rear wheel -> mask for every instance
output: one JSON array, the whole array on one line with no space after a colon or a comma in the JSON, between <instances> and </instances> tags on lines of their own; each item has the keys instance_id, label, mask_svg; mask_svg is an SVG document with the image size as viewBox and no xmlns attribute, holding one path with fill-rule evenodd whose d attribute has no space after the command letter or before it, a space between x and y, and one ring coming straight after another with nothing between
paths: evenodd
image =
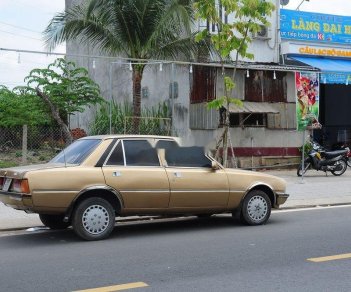
<instances>
[{"instance_id":1,"label":"rear wheel","mask_svg":"<svg viewBox=\"0 0 351 292\"><path fill-rule=\"evenodd\" d=\"M64 217L64 215L60 215L44 214L39 214L39 217L41 221L43 224L51 229L56 230L65 229L70 226L70 222L65 222L63 221Z\"/></svg>"},{"instance_id":2,"label":"rear wheel","mask_svg":"<svg viewBox=\"0 0 351 292\"><path fill-rule=\"evenodd\" d=\"M331 171L333 175L338 176L342 175L346 170L347 168L347 162L346 164L345 160L340 160L335 163L335 168L332 170Z\"/></svg>"},{"instance_id":3,"label":"rear wheel","mask_svg":"<svg viewBox=\"0 0 351 292\"><path fill-rule=\"evenodd\" d=\"M347 157L347 166L351 167L351 161L350 157Z\"/></svg>"},{"instance_id":4,"label":"rear wheel","mask_svg":"<svg viewBox=\"0 0 351 292\"><path fill-rule=\"evenodd\" d=\"M310 160L305 160L304 165L304 169L302 169L302 162L299 166L297 170L297 176L299 176L299 177L306 173L309 168L310 168L311 164L309 161Z\"/></svg>"},{"instance_id":5,"label":"rear wheel","mask_svg":"<svg viewBox=\"0 0 351 292\"><path fill-rule=\"evenodd\" d=\"M115 223L115 211L111 204L107 200L97 197L93 197L84 200L77 206L74 212L73 217L72 224L73 228L77 235L86 240L99 240L107 238L113 230Z\"/></svg>"},{"instance_id":6,"label":"rear wheel","mask_svg":"<svg viewBox=\"0 0 351 292\"><path fill-rule=\"evenodd\" d=\"M271 202L268 196L264 191L258 190L254 190L245 196L242 207L241 214L240 218L243 223L250 225L261 225L267 222L270 216L271 212Z\"/></svg>"}]
</instances>

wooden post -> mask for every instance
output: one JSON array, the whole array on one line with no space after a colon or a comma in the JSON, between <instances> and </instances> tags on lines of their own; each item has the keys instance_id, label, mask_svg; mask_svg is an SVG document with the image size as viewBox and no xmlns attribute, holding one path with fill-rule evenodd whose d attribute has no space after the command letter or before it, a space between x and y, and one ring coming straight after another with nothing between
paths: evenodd
<instances>
[{"instance_id":1,"label":"wooden post","mask_svg":"<svg viewBox=\"0 0 351 292\"><path fill-rule=\"evenodd\" d=\"M27 125L23 125L22 142L22 163L23 165L27 164L27 151L28 133L28 127Z\"/></svg>"}]
</instances>

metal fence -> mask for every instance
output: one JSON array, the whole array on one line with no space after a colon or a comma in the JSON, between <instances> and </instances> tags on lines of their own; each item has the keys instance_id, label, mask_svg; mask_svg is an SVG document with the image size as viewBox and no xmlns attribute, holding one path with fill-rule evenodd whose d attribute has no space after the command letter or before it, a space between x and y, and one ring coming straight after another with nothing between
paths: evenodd
<instances>
[{"instance_id":1,"label":"metal fence","mask_svg":"<svg viewBox=\"0 0 351 292\"><path fill-rule=\"evenodd\" d=\"M0 167L6 167L29 163L41 163L49 161L57 152L65 146L65 144L61 130L56 127L37 127L17 126L19 127L0 128Z\"/></svg>"},{"instance_id":2,"label":"metal fence","mask_svg":"<svg viewBox=\"0 0 351 292\"><path fill-rule=\"evenodd\" d=\"M66 146L63 133L59 127L43 126L18 126L8 128L0 127L0 168L9 167L20 165L29 164L45 163L52 159L58 152ZM171 135L171 118L163 118L143 117L139 118L131 117L125 117L121 129L113 129L112 133L121 134L133 134L156 135ZM78 139L88 134L80 128L70 130L74 140ZM109 129L105 130L97 134L109 134Z\"/></svg>"}]
</instances>

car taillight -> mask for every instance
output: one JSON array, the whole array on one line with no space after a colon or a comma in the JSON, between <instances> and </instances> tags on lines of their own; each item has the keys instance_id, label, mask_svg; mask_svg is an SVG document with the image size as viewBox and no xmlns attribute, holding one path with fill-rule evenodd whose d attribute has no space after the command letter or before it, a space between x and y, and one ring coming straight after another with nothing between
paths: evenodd
<instances>
[{"instance_id":1,"label":"car taillight","mask_svg":"<svg viewBox=\"0 0 351 292\"><path fill-rule=\"evenodd\" d=\"M26 179L21 179L23 180L18 179L14 179L11 186L10 191L21 193L29 193L29 187L28 180Z\"/></svg>"},{"instance_id":2,"label":"car taillight","mask_svg":"<svg viewBox=\"0 0 351 292\"><path fill-rule=\"evenodd\" d=\"M4 179L4 177L0 177L0 188L1 190L3 185Z\"/></svg>"}]
</instances>

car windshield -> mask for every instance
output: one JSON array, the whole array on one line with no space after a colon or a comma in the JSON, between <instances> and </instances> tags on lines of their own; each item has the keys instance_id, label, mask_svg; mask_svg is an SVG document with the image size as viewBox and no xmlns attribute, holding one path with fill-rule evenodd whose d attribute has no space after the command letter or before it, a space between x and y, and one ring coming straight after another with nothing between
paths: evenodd
<instances>
[{"instance_id":1,"label":"car windshield","mask_svg":"<svg viewBox=\"0 0 351 292\"><path fill-rule=\"evenodd\" d=\"M62 150L59 154L52 159L49 163L57 163L74 164L76 165L82 163L87 156L94 150L101 141L100 139L82 139L84 140L79 140L70 145L66 148Z\"/></svg>"}]
</instances>

